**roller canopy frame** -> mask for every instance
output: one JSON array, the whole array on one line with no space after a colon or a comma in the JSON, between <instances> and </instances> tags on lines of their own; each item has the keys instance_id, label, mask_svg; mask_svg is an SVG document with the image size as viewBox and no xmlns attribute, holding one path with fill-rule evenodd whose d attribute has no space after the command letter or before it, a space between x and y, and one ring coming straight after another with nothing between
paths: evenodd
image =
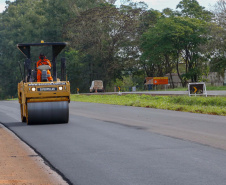
<instances>
[{"instance_id":1,"label":"roller canopy frame","mask_svg":"<svg viewBox=\"0 0 226 185\"><path fill-rule=\"evenodd\" d=\"M29 64L30 66L30 57L31 59L30 51L30 47L36 46L37 47L48 46L52 46L52 56L53 72L53 80L56 81L57 81L57 77L56 62L56 58L59 53L66 47L67 43L63 42L48 42L44 43L29 43L21 44L17 44L18 49L22 52L29 62L28 66ZM29 67L27 68L29 72L28 76L30 76L30 74Z\"/></svg>"},{"instance_id":2,"label":"roller canopy frame","mask_svg":"<svg viewBox=\"0 0 226 185\"><path fill-rule=\"evenodd\" d=\"M55 58L56 58L59 53L66 47L67 43L63 42L48 42L44 43L31 43L21 44L17 44L18 49L24 54L26 58L30 59L30 47L33 46L52 46L52 53L53 53L52 57Z\"/></svg>"}]
</instances>

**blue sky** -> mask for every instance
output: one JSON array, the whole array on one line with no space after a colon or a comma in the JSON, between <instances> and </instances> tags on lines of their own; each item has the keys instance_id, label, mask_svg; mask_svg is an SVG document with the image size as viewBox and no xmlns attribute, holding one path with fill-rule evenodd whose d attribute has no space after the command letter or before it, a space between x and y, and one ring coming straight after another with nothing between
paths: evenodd
<instances>
[{"instance_id":1,"label":"blue sky","mask_svg":"<svg viewBox=\"0 0 226 185\"><path fill-rule=\"evenodd\" d=\"M148 3L148 8L152 8L157 10L162 11L162 9L167 8L175 9L177 4L181 1L179 0L144 0L142 1L146 3L147 5ZM203 5L206 9L211 10L211 6L212 6L218 1L216 0L197 0L202 7ZM1 13L4 9L5 5L5 0L0 0L0 11ZM117 1L120 2L120 0Z\"/></svg>"}]
</instances>

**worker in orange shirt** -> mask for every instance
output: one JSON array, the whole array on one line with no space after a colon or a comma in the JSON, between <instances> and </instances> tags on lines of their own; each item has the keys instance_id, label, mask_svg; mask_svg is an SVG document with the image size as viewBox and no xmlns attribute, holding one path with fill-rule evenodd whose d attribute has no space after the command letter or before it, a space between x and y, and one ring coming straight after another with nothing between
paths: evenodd
<instances>
[{"instance_id":1,"label":"worker in orange shirt","mask_svg":"<svg viewBox=\"0 0 226 185\"><path fill-rule=\"evenodd\" d=\"M38 69L38 66L43 65L49 65L51 68L51 63L46 57L44 54L40 54L39 59L41 60L37 61L36 67L37 66ZM42 74L41 70L37 69L37 82L41 82L41 78ZM46 78L48 78L48 81L53 81L53 78L52 78L50 70L47 70L47 75L48 75L50 76Z\"/></svg>"}]
</instances>

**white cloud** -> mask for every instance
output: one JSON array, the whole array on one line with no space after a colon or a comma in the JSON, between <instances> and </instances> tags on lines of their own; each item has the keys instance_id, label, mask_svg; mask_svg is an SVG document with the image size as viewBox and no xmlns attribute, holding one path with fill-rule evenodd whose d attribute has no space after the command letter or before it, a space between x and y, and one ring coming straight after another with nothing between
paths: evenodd
<instances>
[{"instance_id":1,"label":"white cloud","mask_svg":"<svg viewBox=\"0 0 226 185\"><path fill-rule=\"evenodd\" d=\"M175 10L177 5L178 5L181 0L132 0L135 2L143 1L144 2L147 4L148 4L149 8L160 10L160 11L164 9L165 8L170 8ZM207 9L211 9L211 5L212 6L219 0L197 0L200 5L205 7Z\"/></svg>"},{"instance_id":2,"label":"white cloud","mask_svg":"<svg viewBox=\"0 0 226 185\"><path fill-rule=\"evenodd\" d=\"M146 0L145 2L151 5L156 5L161 3L163 1L161 0Z\"/></svg>"},{"instance_id":3,"label":"white cloud","mask_svg":"<svg viewBox=\"0 0 226 185\"><path fill-rule=\"evenodd\" d=\"M176 7L180 1L181 0L169 0L171 1L167 0L143 0L144 2L148 4L149 8L156 9L161 11L162 10L165 8L177 9L176 8Z\"/></svg>"},{"instance_id":4,"label":"white cloud","mask_svg":"<svg viewBox=\"0 0 226 185\"><path fill-rule=\"evenodd\" d=\"M5 3L0 3L0 12L3 12L5 8Z\"/></svg>"}]
</instances>

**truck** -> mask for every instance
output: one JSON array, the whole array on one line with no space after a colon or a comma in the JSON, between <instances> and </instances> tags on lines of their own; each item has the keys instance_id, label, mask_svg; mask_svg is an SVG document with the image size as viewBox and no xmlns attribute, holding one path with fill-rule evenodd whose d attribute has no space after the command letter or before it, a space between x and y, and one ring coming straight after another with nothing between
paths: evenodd
<instances>
[{"instance_id":1,"label":"truck","mask_svg":"<svg viewBox=\"0 0 226 185\"><path fill-rule=\"evenodd\" d=\"M104 92L103 81L101 80L96 80L92 81L90 88L90 93L97 92Z\"/></svg>"}]
</instances>

